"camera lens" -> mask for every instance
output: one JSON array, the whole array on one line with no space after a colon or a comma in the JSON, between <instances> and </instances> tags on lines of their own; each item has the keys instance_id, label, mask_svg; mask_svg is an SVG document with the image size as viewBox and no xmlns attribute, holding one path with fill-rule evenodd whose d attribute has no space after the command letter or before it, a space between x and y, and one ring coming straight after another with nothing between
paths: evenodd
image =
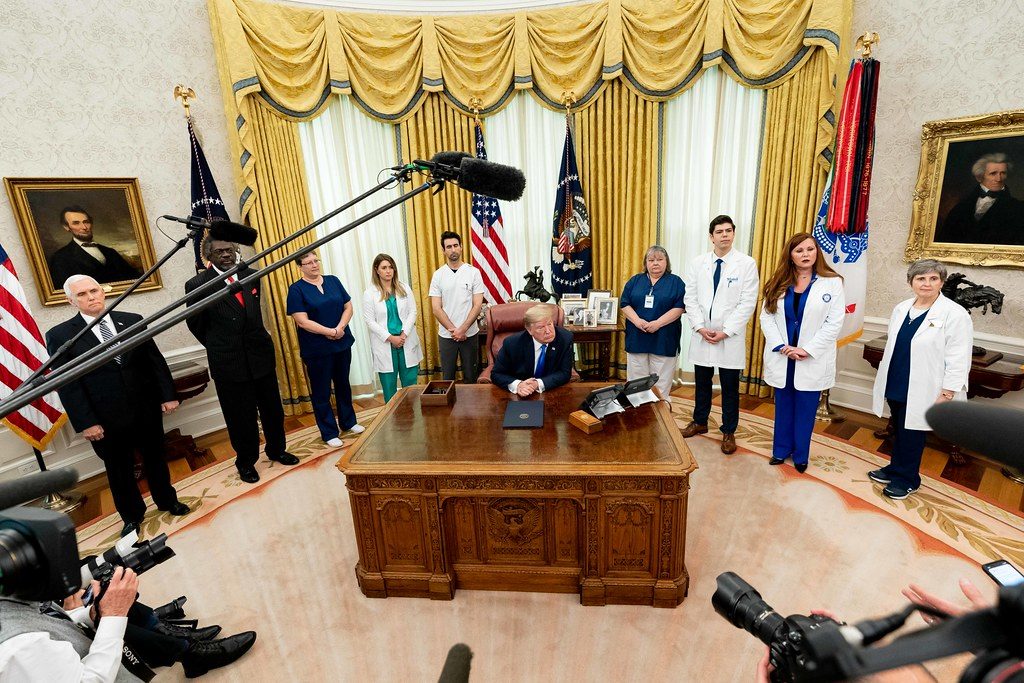
<instances>
[{"instance_id":1,"label":"camera lens","mask_svg":"<svg viewBox=\"0 0 1024 683\"><path fill-rule=\"evenodd\" d=\"M712 598L714 610L735 626L744 630L753 635L768 646L773 642L779 630L785 626L785 620L767 604L753 587L733 572L725 572L717 577L717 588Z\"/></svg>"},{"instance_id":2,"label":"camera lens","mask_svg":"<svg viewBox=\"0 0 1024 683\"><path fill-rule=\"evenodd\" d=\"M33 579L40 575L39 566L36 550L21 532L11 528L0 528L0 595L18 595L32 590L35 584Z\"/></svg>"}]
</instances>

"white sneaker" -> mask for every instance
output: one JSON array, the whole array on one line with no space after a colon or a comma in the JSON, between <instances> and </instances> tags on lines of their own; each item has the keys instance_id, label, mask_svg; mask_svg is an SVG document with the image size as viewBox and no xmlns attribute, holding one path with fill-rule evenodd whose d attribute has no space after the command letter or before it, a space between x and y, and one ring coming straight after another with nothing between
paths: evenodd
<instances>
[{"instance_id":1,"label":"white sneaker","mask_svg":"<svg viewBox=\"0 0 1024 683\"><path fill-rule=\"evenodd\" d=\"M344 445L344 442L339 438L336 437L331 439L326 442L328 446L335 447L340 447Z\"/></svg>"},{"instance_id":2,"label":"white sneaker","mask_svg":"<svg viewBox=\"0 0 1024 683\"><path fill-rule=\"evenodd\" d=\"M356 424L348 430L352 433L357 434L363 433L365 431L365 427L359 424Z\"/></svg>"}]
</instances>

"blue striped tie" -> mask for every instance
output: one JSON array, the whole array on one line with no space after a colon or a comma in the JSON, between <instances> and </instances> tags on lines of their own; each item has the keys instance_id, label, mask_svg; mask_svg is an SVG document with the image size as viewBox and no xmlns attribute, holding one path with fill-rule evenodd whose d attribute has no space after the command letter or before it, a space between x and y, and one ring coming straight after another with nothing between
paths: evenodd
<instances>
[{"instance_id":1,"label":"blue striped tie","mask_svg":"<svg viewBox=\"0 0 1024 683\"><path fill-rule=\"evenodd\" d=\"M110 324L108 320L104 318L100 322L98 326L103 341L107 342L115 335L114 331L110 328ZM116 363L121 364L122 362L122 356L117 354L114 358Z\"/></svg>"}]
</instances>

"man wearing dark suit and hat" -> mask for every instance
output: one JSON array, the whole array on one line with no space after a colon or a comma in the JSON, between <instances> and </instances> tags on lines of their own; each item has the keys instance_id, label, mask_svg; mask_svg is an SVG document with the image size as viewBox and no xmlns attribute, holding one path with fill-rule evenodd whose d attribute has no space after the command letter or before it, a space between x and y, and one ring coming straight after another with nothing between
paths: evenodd
<instances>
[{"instance_id":1,"label":"man wearing dark suit and hat","mask_svg":"<svg viewBox=\"0 0 1024 683\"><path fill-rule=\"evenodd\" d=\"M999 153L983 155L973 166L972 171L978 184L951 209L937 232L933 241L993 245L1024 245L1024 202L1012 196L1005 183L1006 177L1013 167L1006 154Z\"/></svg>"},{"instance_id":2,"label":"man wearing dark suit and hat","mask_svg":"<svg viewBox=\"0 0 1024 683\"><path fill-rule=\"evenodd\" d=\"M81 206L73 205L61 210L61 223L64 229L72 235L72 240L52 254L49 260L51 277L55 286L60 286L70 277L77 274L89 276L101 284L119 281L134 280L140 276L141 272L131 265L114 249L94 241L92 216Z\"/></svg>"},{"instance_id":3,"label":"man wearing dark suit and hat","mask_svg":"<svg viewBox=\"0 0 1024 683\"><path fill-rule=\"evenodd\" d=\"M164 436L161 414L173 412L178 405L169 368L155 343L151 340L130 351L126 351L88 374L63 386L58 392L72 426L86 438L104 463L115 506L125 525L121 535L136 530L144 517L146 506L134 478L134 451L138 447L151 494L158 508L176 515L186 515L191 510L178 500L171 482L163 448ZM79 310L73 317L49 330L46 335L47 349L52 354L105 310L105 294L98 282L90 276L74 274L63 285L69 302ZM142 319L139 314L115 311L104 316L99 324L75 343L57 363L55 368L89 354L103 341L122 332Z\"/></svg>"},{"instance_id":4,"label":"man wearing dark suit and hat","mask_svg":"<svg viewBox=\"0 0 1024 683\"><path fill-rule=\"evenodd\" d=\"M255 467L259 453L259 422L262 426L266 442L265 451L269 459L287 465L297 464L299 459L286 451L283 409L276 374L275 352L272 340L264 325L260 305L260 282L256 281L186 320L187 326L206 349L211 377L214 381L241 479L250 484L260 480ZM203 256L211 265L184 285L188 294L210 281L219 280L219 290L255 272L247 267L229 278L223 274L237 264L238 244L210 237L203 244ZM189 298L188 306L213 293L207 292L201 296Z\"/></svg>"},{"instance_id":5,"label":"man wearing dark suit and hat","mask_svg":"<svg viewBox=\"0 0 1024 683\"><path fill-rule=\"evenodd\" d=\"M574 361L573 338L570 332L554 325L554 306L547 304L539 304L528 309L524 317L525 330L507 337L495 359L491 377L493 384L506 388L521 397L550 390L569 382Z\"/></svg>"}]
</instances>

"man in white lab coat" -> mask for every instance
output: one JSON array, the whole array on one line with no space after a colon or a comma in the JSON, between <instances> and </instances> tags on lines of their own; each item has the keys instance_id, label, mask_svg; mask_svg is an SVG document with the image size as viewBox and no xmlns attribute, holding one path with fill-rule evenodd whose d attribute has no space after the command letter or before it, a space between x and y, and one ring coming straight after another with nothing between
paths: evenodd
<instances>
[{"instance_id":1,"label":"man in white lab coat","mask_svg":"<svg viewBox=\"0 0 1024 683\"><path fill-rule=\"evenodd\" d=\"M684 438L707 432L712 396L712 381L717 367L722 391L722 452L731 455L736 449L734 433L738 424L739 410L739 380L746 361L745 337L747 325L756 305L759 282L757 266L751 257L734 249L735 224L729 216L719 215L710 222L709 231L712 250L691 260L684 276L686 314L693 330L689 344L689 358L695 365L695 404L692 420L682 431Z\"/></svg>"}]
</instances>

